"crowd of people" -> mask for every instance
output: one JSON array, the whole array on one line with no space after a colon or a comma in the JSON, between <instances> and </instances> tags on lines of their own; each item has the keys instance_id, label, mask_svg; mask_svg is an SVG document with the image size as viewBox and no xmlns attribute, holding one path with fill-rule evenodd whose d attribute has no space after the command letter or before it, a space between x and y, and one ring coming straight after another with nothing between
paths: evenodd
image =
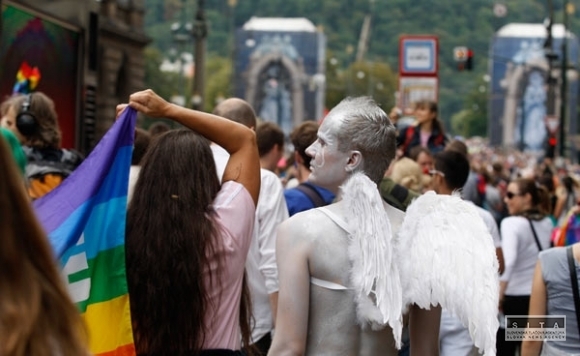
<instances>
[{"instance_id":1,"label":"crowd of people","mask_svg":"<svg viewBox=\"0 0 580 356\"><path fill-rule=\"evenodd\" d=\"M233 97L218 104L211 114L178 107L149 90L131 94L128 103L117 106L118 116L128 106L150 117L175 121L183 128L174 130L161 121L146 129L136 129L128 187L126 242L126 265L135 348L138 355L476 355L482 353L504 355L580 355L580 301L575 301L572 272L580 271L580 236L563 243L557 237L568 234L580 212L580 167L561 159L551 160L520 151L488 147L482 139L455 139L445 133L435 102L425 100L415 103L415 124L398 123L401 111L394 107L389 116L370 98L345 98L320 122L304 121L287 136L275 123L260 121L250 103ZM83 160L81 153L60 147L60 132L54 102L41 92L12 96L0 105L1 216L0 285L0 355L87 355L87 334L67 294L45 235L36 221L29 201L40 198L65 180ZM566 341L506 341L504 315L566 315ZM409 245L409 231L419 228L416 246ZM480 304L464 307L470 298L479 298ZM426 266L409 271L409 261ZM457 248L440 245L447 237ZM422 252L417 260L406 248ZM416 294L430 295L426 302ZM428 223L439 218L445 223Z\"/></svg>"}]
</instances>

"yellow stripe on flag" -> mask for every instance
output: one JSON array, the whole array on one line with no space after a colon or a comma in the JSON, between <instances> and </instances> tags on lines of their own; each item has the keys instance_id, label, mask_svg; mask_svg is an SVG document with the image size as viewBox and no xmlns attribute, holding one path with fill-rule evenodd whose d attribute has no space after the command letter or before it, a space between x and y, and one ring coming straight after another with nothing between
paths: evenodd
<instances>
[{"instance_id":1,"label":"yellow stripe on flag","mask_svg":"<svg viewBox=\"0 0 580 356\"><path fill-rule=\"evenodd\" d=\"M110 353L122 347L133 344L133 339L130 314L129 298L127 294L107 301L88 305L86 311L82 316L85 321L89 335L89 343L90 351L97 355L106 353Z\"/></svg>"}]
</instances>

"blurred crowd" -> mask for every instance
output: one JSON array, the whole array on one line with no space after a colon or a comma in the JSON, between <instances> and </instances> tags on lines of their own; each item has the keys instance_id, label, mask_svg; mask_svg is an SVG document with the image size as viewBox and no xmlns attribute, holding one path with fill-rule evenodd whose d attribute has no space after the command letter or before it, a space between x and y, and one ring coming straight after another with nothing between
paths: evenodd
<instances>
[{"instance_id":1,"label":"blurred crowd","mask_svg":"<svg viewBox=\"0 0 580 356\"><path fill-rule=\"evenodd\" d=\"M129 200L138 199L136 204L129 202L128 259L129 289L133 288L134 320L138 320L136 346L143 349L157 345L148 341L148 333L155 333L155 321L148 316L146 306L169 307L170 296L159 294L159 300L146 297L137 279L153 278L150 283L161 283L162 277L135 267L135 261L152 261L139 244L150 234L158 233L158 240L168 228L176 236L195 235L199 230L206 239L200 246L186 245L190 252L200 248L216 252L220 246L209 242L214 234L221 234L219 226L231 229L241 236L248 235L236 269L210 257L197 257L195 269L188 270L166 253L159 261L177 269L184 268L193 276L205 278L206 266L212 265L214 275L223 283L234 283L236 287L217 288L210 282L196 290L203 294L194 300L206 306L199 310L183 308L201 318L223 318L223 325L180 325L202 333L186 346L192 349L239 349L241 337L236 334L224 342L225 332L237 332L238 324L230 319L241 316L220 307L213 315L209 306L214 298L230 298L243 312L246 306L256 317L254 328L241 330L246 344L255 346L254 352L266 355L270 348L275 330L278 307L278 277L276 265L276 229L283 221L301 212L331 204L337 200L337 192L320 183L322 177L311 180L312 167L322 167L325 162L320 161L326 138L319 130L323 122L304 121L287 136L276 123L259 121L250 105L239 99L227 99L216 107L213 114L228 119L214 128L211 118L182 109L179 114L140 105L138 100L131 104L141 111L161 117L174 115L170 118L207 136L208 142L190 137L160 121L147 128L137 128L129 185ZM483 138L455 138L446 133L438 115L436 102L426 100L415 103L412 119L402 116L402 111L395 107L388 113L396 129L396 157L390 164L378 186L382 197L389 205L403 211L420 195L441 186L439 179L445 178L449 187L453 187L452 172L446 172L444 152L454 151L469 162L469 174L459 193L492 216L498 238L495 244L501 275L498 315L501 324L504 315L554 314L568 310L568 340L563 342L506 342L500 328L497 347L499 355L515 355L518 349L522 355L539 355L540 349L554 348L571 354L580 347L580 341L573 311L574 298L551 300L549 278L568 278L566 273L556 273L554 265L563 255L552 256L551 247L572 245L580 240L575 230L580 197L580 165L564 158L551 159L508 148L489 146ZM10 97L0 107L2 135L21 176L29 199L39 199L64 181L83 162L84 156L74 150L62 148L56 110L52 100L40 92ZM183 173L198 189L207 186L199 206L181 205L211 215L219 204L239 204L226 217L240 220L241 207L256 207L255 216L244 210L251 223L237 225L217 219L189 226L182 218L176 217L183 225L148 225L153 218L147 209L155 210L157 205L144 197L163 197L162 187L169 186L170 172L182 172L178 165L193 163L206 170L203 176ZM441 322L441 338L451 337L447 343L455 346L440 351L440 355L471 355L476 353L468 333L444 333L450 326ZM250 141L248 131L254 131L260 170L245 171L252 158L244 142L234 143L237 133ZM181 141L201 146L204 151L191 152L192 158L177 154L184 151ZM244 187L251 193L246 196L236 195L237 184L225 184L231 180ZM161 205L172 211L170 205L186 196L182 192ZM247 287L253 299L247 306L239 300L245 293ZM82 349L82 339L73 331L74 350ZM4 317L0 314L0 334L5 334ZM169 342L176 336L167 331L162 341ZM203 161L203 154L213 156L212 164ZM225 121L241 124L247 129L241 130ZM168 104L155 97L152 102L162 106ZM0 354L12 354L3 352L6 344L0 343ZM153 164L163 167L165 178ZM228 296L211 294L212 288ZM169 312L159 317L178 317ZM59 342L61 335L48 341ZM463 349L456 345L468 345Z\"/></svg>"}]
</instances>

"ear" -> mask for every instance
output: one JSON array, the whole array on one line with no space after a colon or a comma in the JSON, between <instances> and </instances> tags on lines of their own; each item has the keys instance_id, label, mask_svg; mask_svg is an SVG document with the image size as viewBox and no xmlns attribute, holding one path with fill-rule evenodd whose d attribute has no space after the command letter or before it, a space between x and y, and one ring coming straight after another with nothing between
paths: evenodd
<instances>
[{"instance_id":1,"label":"ear","mask_svg":"<svg viewBox=\"0 0 580 356\"><path fill-rule=\"evenodd\" d=\"M299 166L304 164L302 163L304 163L302 158L300 154L296 151L294 153L294 157L295 161Z\"/></svg>"},{"instance_id":2,"label":"ear","mask_svg":"<svg viewBox=\"0 0 580 356\"><path fill-rule=\"evenodd\" d=\"M363 163L363 159L362 155L360 151L354 150L352 152L351 150L347 163L346 168L345 168L347 172L354 172L362 168Z\"/></svg>"}]
</instances>

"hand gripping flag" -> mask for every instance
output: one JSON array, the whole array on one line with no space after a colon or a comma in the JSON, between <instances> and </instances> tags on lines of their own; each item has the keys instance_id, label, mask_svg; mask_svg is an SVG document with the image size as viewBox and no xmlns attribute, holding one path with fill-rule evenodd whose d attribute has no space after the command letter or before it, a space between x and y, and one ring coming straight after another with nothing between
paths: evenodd
<instances>
[{"instance_id":1,"label":"hand gripping flag","mask_svg":"<svg viewBox=\"0 0 580 356\"><path fill-rule=\"evenodd\" d=\"M51 245L63 266L63 270L73 301L77 303L88 329L90 351L96 355L121 356L135 354L132 333L125 265L125 229L128 180L133 147L136 112L128 107L80 166L61 184L48 194L33 202L37 215L48 234Z\"/></svg>"}]
</instances>

